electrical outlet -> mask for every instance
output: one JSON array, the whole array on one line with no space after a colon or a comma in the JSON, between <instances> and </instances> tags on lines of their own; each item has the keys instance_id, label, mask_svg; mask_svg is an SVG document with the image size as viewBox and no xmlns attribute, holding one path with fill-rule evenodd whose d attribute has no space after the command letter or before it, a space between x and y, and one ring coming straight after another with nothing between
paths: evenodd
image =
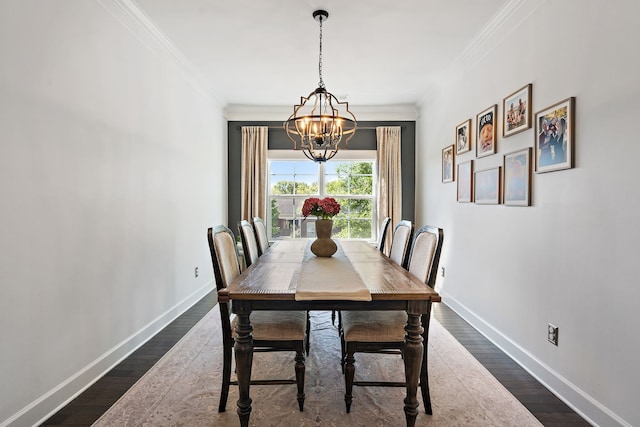
<instances>
[{"instance_id":1,"label":"electrical outlet","mask_svg":"<svg viewBox=\"0 0 640 427\"><path fill-rule=\"evenodd\" d=\"M198 267L195 267L194 274L194 275L196 279L199 275L199 271Z\"/></svg>"},{"instance_id":2,"label":"electrical outlet","mask_svg":"<svg viewBox=\"0 0 640 427\"><path fill-rule=\"evenodd\" d=\"M445 267L441 267L441 275L444 279L445 275Z\"/></svg>"},{"instance_id":3,"label":"electrical outlet","mask_svg":"<svg viewBox=\"0 0 640 427\"><path fill-rule=\"evenodd\" d=\"M548 326L548 341L553 344L557 346L558 344L558 327L549 323Z\"/></svg>"}]
</instances>

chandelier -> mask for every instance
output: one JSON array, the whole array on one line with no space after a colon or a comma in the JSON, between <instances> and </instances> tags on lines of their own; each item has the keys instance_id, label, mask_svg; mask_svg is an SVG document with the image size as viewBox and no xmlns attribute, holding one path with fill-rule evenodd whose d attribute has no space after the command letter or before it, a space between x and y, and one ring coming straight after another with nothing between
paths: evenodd
<instances>
[{"instance_id":1,"label":"chandelier","mask_svg":"<svg viewBox=\"0 0 640 427\"><path fill-rule=\"evenodd\" d=\"M300 104L294 106L294 112L284 124L285 131L293 143L294 150L302 150L306 157L316 162L324 162L334 157L338 153L340 142L345 137L344 148L348 148L348 141L355 133L357 126L355 117L349 110L347 102L339 102L335 96L326 90L322 77L322 24L328 17L328 12L324 10L315 10L313 14L314 19L319 22L320 31L319 44L319 82L318 87L306 97L301 97Z\"/></svg>"}]
</instances>

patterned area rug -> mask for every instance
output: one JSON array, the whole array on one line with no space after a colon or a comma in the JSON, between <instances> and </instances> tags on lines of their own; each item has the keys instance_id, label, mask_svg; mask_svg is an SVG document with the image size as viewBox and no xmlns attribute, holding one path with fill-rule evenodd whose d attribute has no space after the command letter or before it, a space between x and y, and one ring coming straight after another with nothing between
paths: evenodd
<instances>
[{"instance_id":1,"label":"patterned area rug","mask_svg":"<svg viewBox=\"0 0 640 427\"><path fill-rule=\"evenodd\" d=\"M231 386L226 412L217 413L221 383L222 359L220 317L217 305L117 402L96 422L94 426L235 426L240 424L236 413L237 387ZM405 426L403 403L404 388L354 387L351 414L346 413L344 401L344 381L340 367L340 344L336 327L332 325L330 312L312 312L311 349L306 361L305 403L303 413L298 410L295 385L251 386L253 408L250 424L254 426ZM424 414L421 398L416 426L541 426L539 422L465 349L432 317L429 342L429 375L433 415ZM404 381L404 367L400 356L356 354L356 379ZM253 379L294 377L293 353L255 353L253 371Z\"/></svg>"}]
</instances>

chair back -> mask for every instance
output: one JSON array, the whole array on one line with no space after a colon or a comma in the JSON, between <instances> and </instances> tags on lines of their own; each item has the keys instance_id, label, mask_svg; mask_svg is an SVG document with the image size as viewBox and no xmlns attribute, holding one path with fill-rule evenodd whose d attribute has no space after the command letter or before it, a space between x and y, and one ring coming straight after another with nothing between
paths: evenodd
<instances>
[{"instance_id":1,"label":"chair back","mask_svg":"<svg viewBox=\"0 0 640 427\"><path fill-rule=\"evenodd\" d=\"M427 225L420 228L415 234L412 245L408 267L409 272L414 275L423 282L432 288L434 288L438 272L439 262L443 241L443 229Z\"/></svg>"},{"instance_id":2,"label":"chair back","mask_svg":"<svg viewBox=\"0 0 640 427\"><path fill-rule=\"evenodd\" d=\"M269 244L267 231L266 226L263 220L258 217L253 217L253 225L257 242L258 255L260 256L265 253L265 251L269 248Z\"/></svg>"},{"instance_id":3,"label":"chair back","mask_svg":"<svg viewBox=\"0 0 640 427\"><path fill-rule=\"evenodd\" d=\"M389 257L396 263L404 268L407 268L408 261L414 227L412 222L407 220L401 220L395 227L392 239Z\"/></svg>"},{"instance_id":4,"label":"chair back","mask_svg":"<svg viewBox=\"0 0 640 427\"><path fill-rule=\"evenodd\" d=\"M208 240L212 261L217 290L219 291L227 287L234 279L240 275L240 266L238 260L238 255L235 237L230 229L222 225L208 229ZM226 302L219 302L222 330L223 328L223 345L230 345L232 338L231 329L229 304Z\"/></svg>"},{"instance_id":5,"label":"chair back","mask_svg":"<svg viewBox=\"0 0 640 427\"><path fill-rule=\"evenodd\" d=\"M240 275L240 268L238 260L238 255L235 238L231 230L222 225L208 229L208 238L217 290L225 289L234 279Z\"/></svg>"},{"instance_id":6,"label":"chair back","mask_svg":"<svg viewBox=\"0 0 640 427\"><path fill-rule=\"evenodd\" d=\"M247 220L242 220L238 222L238 228L241 239L245 262L247 268L252 264L258 259L258 247L255 234L253 227Z\"/></svg>"},{"instance_id":7,"label":"chair back","mask_svg":"<svg viewBox=\"0 0 640 427\"><path fill-rule=\"evenodd\" d=\"M377 247L381 252L385 253L385 249L386 239L391 221L391 217L387 217L385 218L384 218L381 224L379 231Z\"/></svg>"}]
</instances>

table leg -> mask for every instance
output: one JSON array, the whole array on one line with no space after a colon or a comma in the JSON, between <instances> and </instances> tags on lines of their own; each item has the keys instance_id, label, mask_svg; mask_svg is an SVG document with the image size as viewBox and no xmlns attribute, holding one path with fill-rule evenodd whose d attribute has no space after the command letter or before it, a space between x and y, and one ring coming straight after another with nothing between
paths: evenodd
<instances>
[{"instance_id":1,"label":"table leg","mask_svg":"<svg viewBox=\"0 0 640 427\"><path fill-rule=\"evenodd\" d=\"M404 401L405 404L404 409L406 417L407 427L411 427L415 426L419 403L417 399L417 391L421 367L422 358L424 349L423 344L421 318L420 314L414 314L408 313L408 319L405 328L406 333L405 338L405 347L404 354L405 374L407 390L407 395Z\"/></svg>"},{"instance_id":2,"label":"table leg","mask_svg":"<svg viewBox=\"0 0 640 427\"><path fill-rule=\"evenodd\" d=\"M239 398L237 402L237 411L240 421L241 427L248 427L251 410L251 400L249 392L251 376L253 351L252 327L250 323L249 313L238 314L238 322L236 326L236 332L237 336L234 347L236 363L236 371L239 389Z\"/></svg>"}]
</instances>

